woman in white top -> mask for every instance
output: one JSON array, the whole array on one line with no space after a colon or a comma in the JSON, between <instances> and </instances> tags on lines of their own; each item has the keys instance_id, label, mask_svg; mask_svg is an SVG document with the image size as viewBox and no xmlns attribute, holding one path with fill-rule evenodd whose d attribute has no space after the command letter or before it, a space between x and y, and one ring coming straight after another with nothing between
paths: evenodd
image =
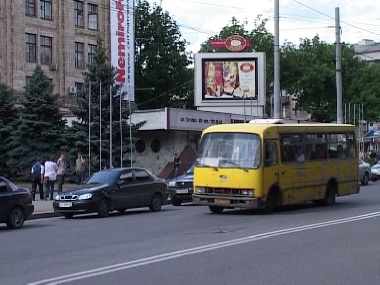
<instances>
[{"instance_id":1,"label":"woman in white top","mask_svg":"<svg viewBox=\"0 0 380 285\"><path fill-rule=\"evenodd\" d=\"M54 189L54 182L56 181L57 177L58 166L57 165L54 161L54 157L50 155L50 160L46 160L44 168L45 166L44 182L46 183L45 192L45 202L49 196L51 201L52 199L53 201Z\"/></svg>"}]
</instances>

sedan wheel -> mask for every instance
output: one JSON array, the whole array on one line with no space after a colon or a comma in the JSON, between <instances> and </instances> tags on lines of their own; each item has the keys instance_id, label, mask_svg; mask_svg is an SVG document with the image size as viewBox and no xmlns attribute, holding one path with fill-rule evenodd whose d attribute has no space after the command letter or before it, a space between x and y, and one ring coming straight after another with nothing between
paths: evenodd
<instances>
[{"instance_id":1,"label":"sedan wheel","mask_svg":"<svg viewBox=\"0 0 380 285\"><path fill-rule=\"evenodd\" d=\"M157 194L153 195L153 196L151 200L151 204L150 202L149 209L153 212L160 211L161 209L161 207L163 203L161 196Z\"/></svg>"},{"instance_id":2,"label":"sedan wheel","mask_svg":"<svg viewBox=\"0 0 380 285\"><path fill-rule=\"evenodd\" d=\"M104 200L101 200L98 206L98 216L102 218L105 217L109 216L110 208L110 206L107 200L103 199Z\"/></svg>"},{"instance_id":3,"label":"sedan wheel","mask_svg":"<svg viewBox=\"0 0 380 285\"><path fill-rule=\"evenodd\" d=\"M22 209L19 207L15 207L10 211L7 222L6 223L8 227L14 229L21 228L23 225L26 218L24 213Z\"/></svg>"}]
</instances>

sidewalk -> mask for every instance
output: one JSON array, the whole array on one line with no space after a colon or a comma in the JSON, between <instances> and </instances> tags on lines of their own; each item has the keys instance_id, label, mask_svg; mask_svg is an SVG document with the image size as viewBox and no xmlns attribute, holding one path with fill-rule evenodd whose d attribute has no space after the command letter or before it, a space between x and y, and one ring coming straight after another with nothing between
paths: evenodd
<instances>
[{"instance_id":1,"label":"sidewalk","mask_svg":"<svg viewBox=\"0 0 380 285\"><path fill-rule=\"evenodd\" d=\"M28 220L43 218L47 218L60 216L60 214L54 212L53 205L53 201L48 199L47 201L44 200L40 200L39 191L37 186L37 191L35 197L35 201L32 202L34 206L34 211L32 215L30 216ZM75 184L64 184L63 186L63 190L66 191L76 188L78 186ZM31 186L26 183L17 183L18 186L26 187L30 190L31 190ZM54 195L58 194L57 193L57 188L56 190L57 185L55 185L55 191Z\"/></svg>"}]
</instances>

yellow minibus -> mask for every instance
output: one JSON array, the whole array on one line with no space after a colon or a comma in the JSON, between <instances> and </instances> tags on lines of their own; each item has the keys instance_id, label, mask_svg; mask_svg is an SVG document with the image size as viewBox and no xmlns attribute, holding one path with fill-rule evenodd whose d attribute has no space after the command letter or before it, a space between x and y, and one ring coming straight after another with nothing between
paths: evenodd
<instances>
[{"instance_id":1,"label":"yellow minibus","mask_svg":"<svg viewBox=\"0 0 380 285\"><path fill-rule=\"evenodd\" d=\"M343 124L322 124L314 123L286 124L273 123L251 122L249 123L216 125L209 127L203 131L195 162L194 175L194 186L193 203L199 205L207 205L212 213L221 213L224 209L239 208L263 209L267 212L271 212L277 207L311 201L318 205L330 205L335 203L336 196L341 196L359 193L358 161L355 126Z\"/></svg>"}]
</instances>

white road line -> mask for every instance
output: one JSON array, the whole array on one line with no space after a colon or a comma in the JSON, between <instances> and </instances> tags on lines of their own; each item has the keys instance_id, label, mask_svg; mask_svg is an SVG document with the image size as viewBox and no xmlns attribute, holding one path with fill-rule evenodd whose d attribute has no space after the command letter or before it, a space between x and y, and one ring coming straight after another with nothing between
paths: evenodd
<instances>
[{"instance_id":1,"label":"white road line","mask_svg":"<svg viewBox=\"0 0 380 285\"><path fill-rule=\"evenodd\" d=\"M31 283L27 285L35 285L48 284L50 285L61 284L92 277L107 274L113 272L146 265L172 259L204 252L222 248L260 240L287 234L309 230L319 228L362 220L380 216L380 212L374 212L372 213L324 222L285 229L259 234L212 244L186 249L135 260L127 262L80 272L75 273L38 281Z\"/></svg>"}]
</instances>

